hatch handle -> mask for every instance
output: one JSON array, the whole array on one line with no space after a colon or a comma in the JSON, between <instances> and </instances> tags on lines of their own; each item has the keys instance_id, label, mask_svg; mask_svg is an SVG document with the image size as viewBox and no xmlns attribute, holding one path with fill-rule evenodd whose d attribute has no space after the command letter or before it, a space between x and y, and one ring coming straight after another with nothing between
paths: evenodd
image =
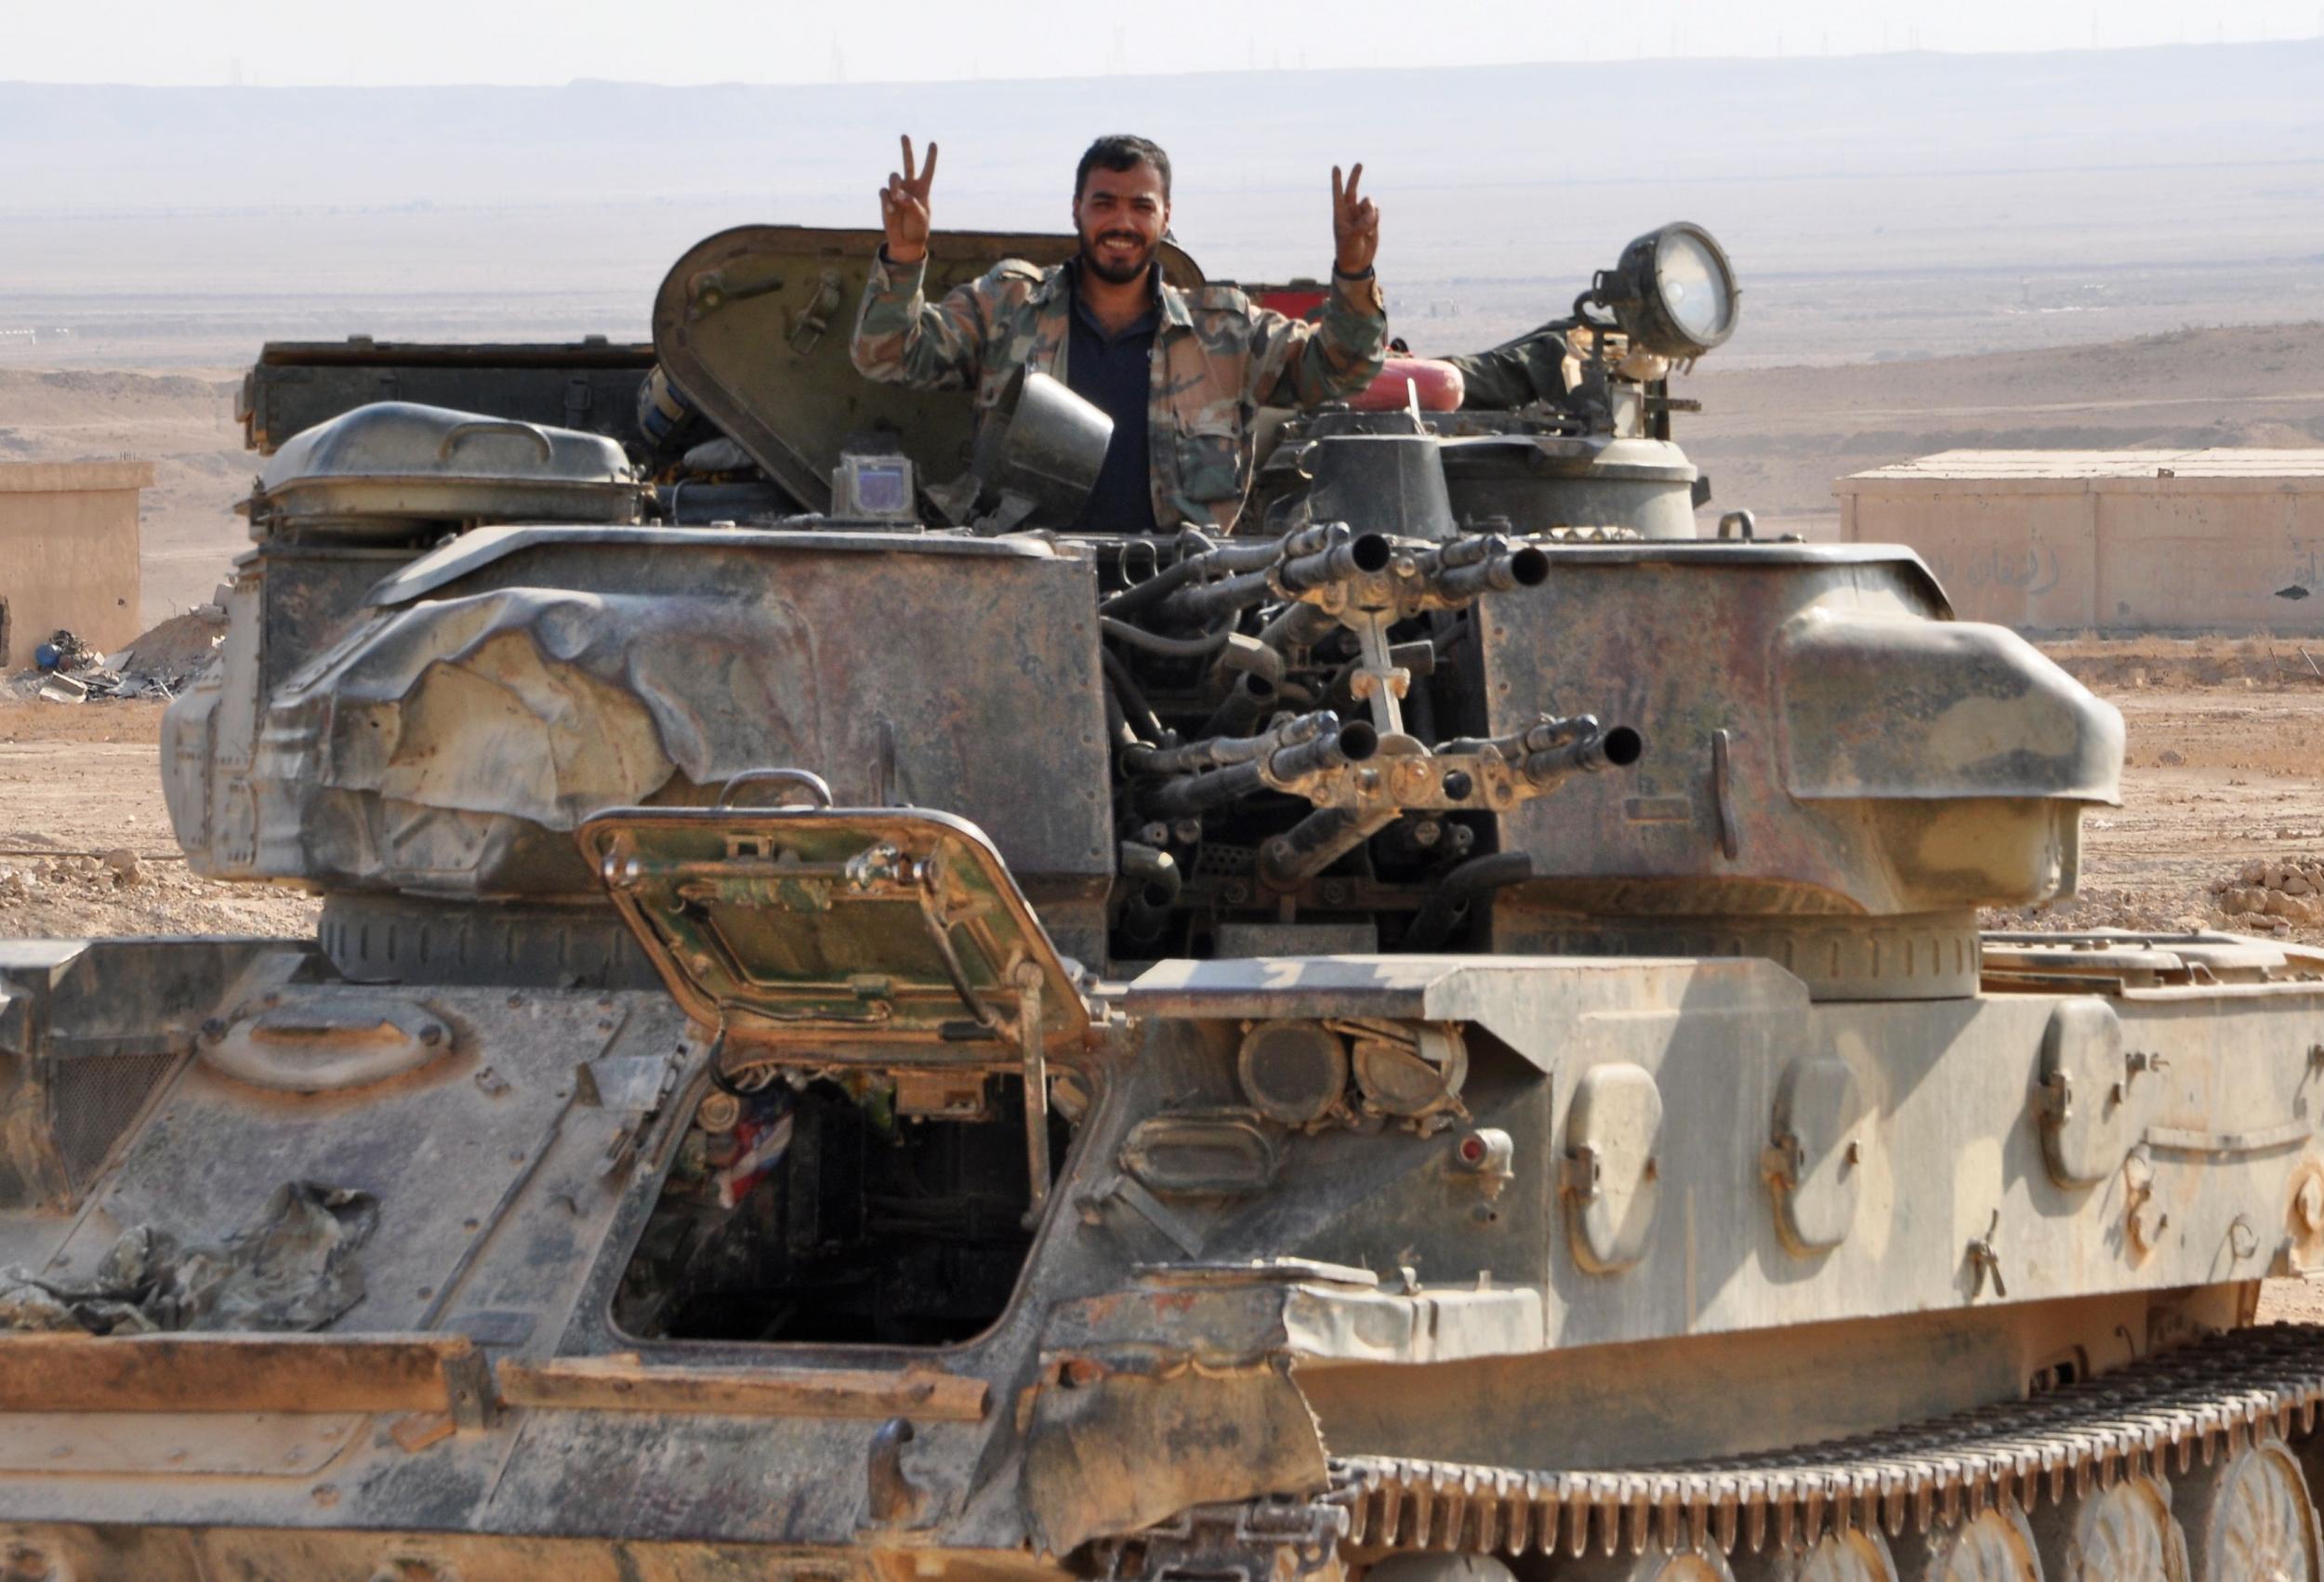
<instances>
[{"instance_id":1,"label":"hatch handle","mask_svg":"<svg viewBox=\"0 0 2324 1582\"><path fill-rule=\"evenodd\" d=\"M843 282L836 270L825 270L821 274L817 290L808 308L797 317L788 343L794 352L802 355L811 350L828 329L833 317L844 301Z\"/></svg>"},{"instance_id":2,"label":"hatch handle","mask_svg":"<svg viewBox=\"0 0 2324 1582\"><path fill-rule=\"evenodd\" d=\"M450 461L453 451L465 440L478 434L515 434L530 438L538 447L541 460L545 463L554 458L554 444L548 432L537 425L514 419L485 418L460 422L445 431L439 448L439 461Z\"/></svg>"},{"instance_id":3,"label":"hatch handle","mask_svg":"<svg viewBox=\"0 0 2324 1582\"><path fill-rule=\"evenodd\" d=\"M780 784L797 786L807 791L820 810L834 806L834 794L826 780L813 772L795 768L760 768L739 772L729 779L722 787L715 805L720 811L734 807L734 798L740 790L751 784Z\"/></svg>"}]
</instances>

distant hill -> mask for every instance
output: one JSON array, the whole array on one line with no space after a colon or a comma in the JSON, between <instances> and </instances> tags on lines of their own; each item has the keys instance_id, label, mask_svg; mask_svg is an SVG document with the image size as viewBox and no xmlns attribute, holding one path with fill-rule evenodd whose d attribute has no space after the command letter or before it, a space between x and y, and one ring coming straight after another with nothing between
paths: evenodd
<instances>
[{"instance_id":1,"label":"distant hill","mask_svg":"<svg viewBox=\"0 0 2324 1582\"><path fill-rule=\"evenodd\" d=\"M156 88L0 84L0 156L10 174L0 208L556 203L760 196L788 212L838 203L852 214L887 167L900 129L938 137L953 150L943 174L944 197L1010 226L1052 218L1063 198L1058 174L1092 133L1127 122L1172 149L1191 192L1311 187L1332 159L1367 158L1389 191L1425 185L1496 190L1543 183L1697 182L2312 160L2324 129L2324 41L2004 56L1908 53L1872 57L1655 61L898 85L666 87L592 82L553 88Z\"/></svg>"},{"instance_id":2,"label":"distant hill","mask_svg":"<svg viewBox=\"0 0 2324 1582\"><path fill-rule=\"evenodd\" d=\"M0 333L51 323L83 332L60 356L90 365L233 363L268 336L639 334L654 284L677 253L707 232L746 220L866 226L899 130L942 141L938 224L976 229L1063 229L1074 158L1093 133L1128 126L1165 142L1177 162L1176 231L1211 273L1250 280L1318 273L1327 265L1327 167L1361 158L1385 217L1380 265L1401 331L1430 350L1486 345L1559 311L1632 234L1674 217L1710 225L1744 273L1747 311L1725 364L1912 356L2114 338L2195 324L2324 315L2324 41L2044 54L1677 60L899 85L667 87L589 82L555 88L154 88L0 84ZM0 338L0 364L29 364Z\"/></svg>"}]
</instances>

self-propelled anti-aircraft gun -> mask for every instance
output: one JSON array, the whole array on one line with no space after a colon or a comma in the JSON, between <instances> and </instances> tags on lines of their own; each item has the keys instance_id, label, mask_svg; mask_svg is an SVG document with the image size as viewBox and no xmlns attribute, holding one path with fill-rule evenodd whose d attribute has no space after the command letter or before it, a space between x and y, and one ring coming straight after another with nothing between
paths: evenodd
<instances>
[{"instance_id":1,"label":"self-propelled anti-aircraft gun","mask_svg":"<svg viewBox=\"0 0 2324 1582\"><path fill-rule=\"evenodd\" d=\"M1678 226L1644 237L1556 324L1468 368L1507 403L1432 411L1419 388L1277 424L1237 532L1068 533L1092 424L1050 378L1023 379L974 441L966 402L863 383L845 358L871 235L752 227L697 245L661 287L652 347L272 346L245 390L260 476L220 664L169 711L162 751L172 822L197 871L318 892L319 936L0 944L0 1252L11 1334L0 1338L0 1546L12 1575L65 1578L1106 1578L1479 1582L2322 1577L2309 1483L2324 1338L2251 1325L2260 1281L2324 1261L2324 959L2234 936L1981 935L1976 914L2070 893L2084 809L2118 798L2120 718L2009 631L1962 622L1907 550L1697 534L1703 485L1670 437L1670 374L1733 329L1735 282L1707 235ZM931 288L1071 245L1063 238L939 237Z\"/></svg>"}]
</instances>

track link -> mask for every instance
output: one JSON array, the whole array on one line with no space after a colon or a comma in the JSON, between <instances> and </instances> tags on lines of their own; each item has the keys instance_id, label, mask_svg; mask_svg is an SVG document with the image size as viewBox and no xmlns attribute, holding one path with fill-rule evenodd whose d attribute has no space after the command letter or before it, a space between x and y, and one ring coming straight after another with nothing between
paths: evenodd
<instances>
[{"instance_id":1,"label":"track link","mask_svg":"<svg viewBox=\"0 0 2324 1582\"><path fill-rule=\"evenodd\" d=\"M1827 1526L1884 1528L1888 1535L1950 1525L2006 1498L2030 1514L2045 1487L2053 1502L2141 1473L2182 1473L2271 1431L2285 1437L2312 1430L2324 1394L2324 1325L2272 1325L2235 1331L2053 1392L1901 1428L1792 1449L1690 1464L1630 1469L1548 1471L1384 1457L1349 1457L1334 1463L1335 1482L1348 1492L1348 1549L1373 1553L1422 1550L1587 1555L1715 1546L1724 1552L1813 1543Z\"/></svg>"}]
</instances>

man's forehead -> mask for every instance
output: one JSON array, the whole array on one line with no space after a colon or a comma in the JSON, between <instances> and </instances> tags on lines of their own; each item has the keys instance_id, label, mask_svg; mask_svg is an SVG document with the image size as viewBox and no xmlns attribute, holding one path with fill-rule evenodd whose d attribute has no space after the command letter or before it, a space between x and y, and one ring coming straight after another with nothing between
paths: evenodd
<instances>
[{"instance_id":1,"label":"man's forehead","mask_svg":"<svg viewBox=\"0 0 2324 1582\"><path fill-rule=\"evenodd\" d=\"M1103 194L1118 198L1150 195L1159 200L1164 196L1160 174L1150 162L1141 160L1127 168L1116 171L1095 165L1089 170L1081 194L1084 198Z\"/></svg>"}]
</instances>

